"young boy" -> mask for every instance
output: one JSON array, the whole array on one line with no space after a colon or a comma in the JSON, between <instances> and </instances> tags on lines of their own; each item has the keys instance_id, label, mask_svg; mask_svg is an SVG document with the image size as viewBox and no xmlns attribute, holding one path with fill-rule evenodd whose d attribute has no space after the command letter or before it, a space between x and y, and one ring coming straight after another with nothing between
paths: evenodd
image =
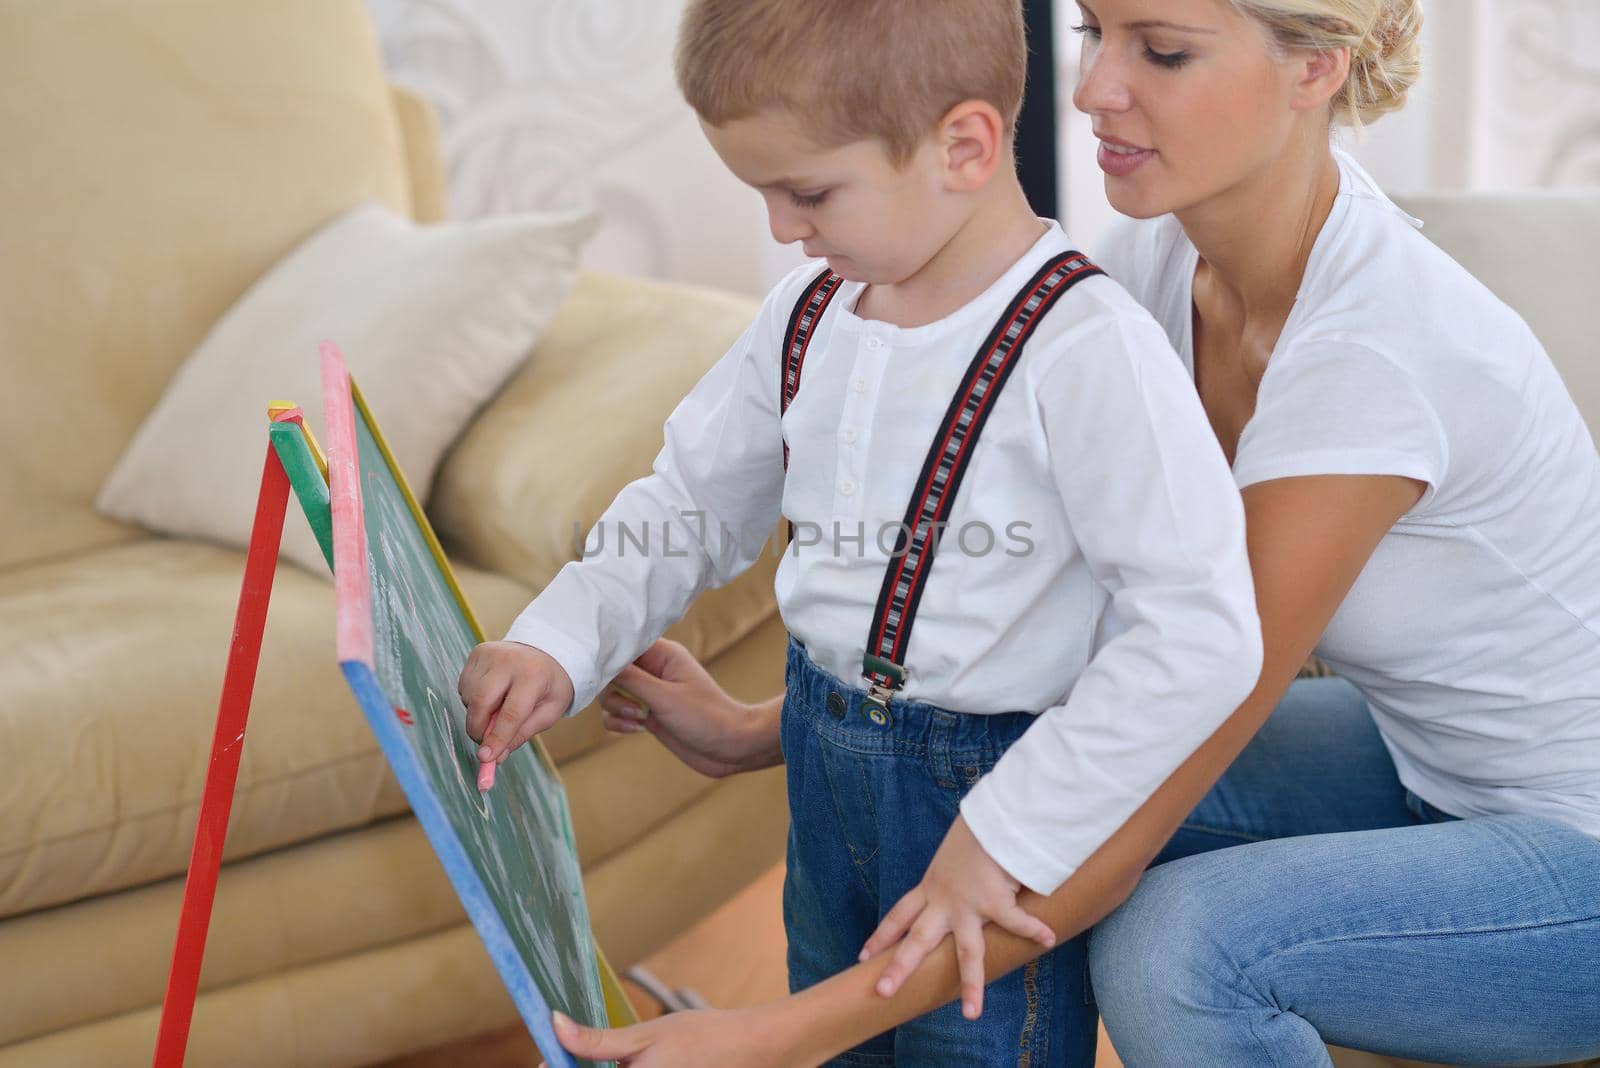
<instances>
[{"instance_id":1,"label":"young boy","mask_svg":"<svg viewBox=\"0 0 1600 1068\"><path fill-rule=\"evenodd\" d=\"M765 198L773 236L828 262L794 271L770 293L754 323L670 416L653 474L624 488L600 523L650 544L569 563L499 641L478 647L461 676L469 731L492 761L587 703L707 588L727 582L752 563L781 514L795 532L775 584L791 639L781 733L792 818L785 897L791 985L799 990L851 965L893 904L917 890L890 923L927 944L954 933L964 982L962 999L843 1055L837 1064L1093 1064L1094 1027L1081 937L983 988L981 926L989 921L1050 946L1054 934L1015 903L1021 885L1049 894L1233 711L1255 683L1261 650L1237 492L1185 372L1156 322L1029 209L1015 176L1011 145L1026 60L1019 0L693 0L685 15L678 53L678 80L724 164Z\"/></svg>"}]
</instances>

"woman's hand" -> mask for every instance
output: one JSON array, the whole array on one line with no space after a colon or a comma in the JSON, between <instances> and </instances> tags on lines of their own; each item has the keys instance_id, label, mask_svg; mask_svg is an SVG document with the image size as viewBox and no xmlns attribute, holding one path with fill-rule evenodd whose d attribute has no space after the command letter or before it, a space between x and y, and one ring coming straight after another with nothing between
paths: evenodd
<instances>
[{"instance_id":1,"label":"woman's hand","mask_svg":"<svg viewBox=\"0 0 1600 1068\"><path fill-rule=\"evenodd\" d=\"M623 734L645 730L655 735L668 750L693 769L708 776L720 777L783 763L778 731L781 697L756 705L746 705L730 697L681 643L661 638L615 678L601 698L604 727Z\"/></svg>"},{"instance_id":2,"label":"woman's hand","mask_svg":"<svg viewBox=\"0 0 1600 1068\"><path fill-rule=\"evenodd\" d=\"M875 987L881 996L891 997L946 935L953 933L959 970L964 1016L974 1020L981 1016L986 945L982 927L990 922L1049 949L1055 945L1056 935L1046 923L1024 910L1016 900L1022 888L983 848L962 817L958 817L936 853L920 884L907 893L888 913L862 949L861 960L867 960L899 941L900 946Z\"/></svg>"},{"instance_id":3,"label":"woman's hand","mask_svg":"<svg viewBox=\"0 0 1600 1068\"><path fill-rule=\"evenodd\" d=\"M554 1030L564 1049L578 1057L594 1061L616 1060L623 1068L698 1068L710 1064L723 1068L809 1068L821 1061L782 1047L786 1031L777 1025L775 1005L750 1009L682 1011L629 1027L610 1030L583 1027L560 1013L553 1014Z\"/></svg>"}]
</instances>

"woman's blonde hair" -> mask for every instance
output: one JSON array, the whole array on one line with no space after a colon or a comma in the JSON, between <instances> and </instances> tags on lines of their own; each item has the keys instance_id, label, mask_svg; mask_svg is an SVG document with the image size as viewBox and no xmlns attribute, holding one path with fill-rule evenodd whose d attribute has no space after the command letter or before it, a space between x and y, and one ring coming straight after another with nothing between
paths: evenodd
<instances>
[{"instance_id":1,"label":"woman's blonde hair","mask_svg":"<svg viewBox=\"0 0 1600 1068\"><path fill-rule=\"evenodd\" d=\"M1334 120L1357 128L1403 106L1407 92L1420 75L1420 33L1423 19L1419 0L1229 0L1236 9L1262 26L1279 49L1324 51L1348 46L1351 66L1346 83L1332 101Z\"/></svg>"},{"instance_id":2,"label":"woman's blonde hair","mask_svg":"<svg viewBox=\"0 0 1600 1068\"><path fill-rule=\"evenodd\" d=\"M987 101L999 111L1008 133L1013 130L1023 95L1027 53L1020 0L691 0L683 15L676 52L676 79L689 104L703 120L716 127L775 107L790 112L821 145L833 146L866 139L882 139L894 164L902 166L950 108L968 99Z\"/></svg>"}]
</instances>

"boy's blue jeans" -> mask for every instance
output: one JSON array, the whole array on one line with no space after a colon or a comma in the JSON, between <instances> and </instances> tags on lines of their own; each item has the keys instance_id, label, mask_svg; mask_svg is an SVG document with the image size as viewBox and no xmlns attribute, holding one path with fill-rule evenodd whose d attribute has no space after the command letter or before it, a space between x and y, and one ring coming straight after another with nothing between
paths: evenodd
<instances>
[{"instance_id":1,"label":"boy's blue jeans","mask_svg":"<svg viewBox=\"0 0 1600 1068\"><path fill-rule=\"evenodd\" d=\"M1272 716L1165 848L1132 896L1090 933L1094 989L1109 1035L1128 1068L1313 1068L1330 1064L1323 1042L1457 1065L1541 1065L1600 1056L1600 841L1558 821L1527 815L1454 819L1404 789L1360 692L1342 679L1297 680Z\"/></svg>"},{"instance_id":2,"label":"boy's blue jeans","mask_svg":"<svg viewBox=\"0 0 1600 1068\"><path fill-rule=\"evenodd\" d=\"M855 964L862 946L889 909L918 883L958 812L959 800L1034 720L1032 714L970 715L915 702L891 701L886 724L876 724L861 711L865 690L838 680L812 662L797 641L790 640L782 730L791 817L784 902L791 990L802 990ZM916 1067L957 1065L1090 1066L1095 1053L1096 1017L1088 990L1086 937L1078 937L985 987L982 1018L968 1022L955 1001L871 1040L830 1062L835 1065Z\"/></svg>"}]
</instances>

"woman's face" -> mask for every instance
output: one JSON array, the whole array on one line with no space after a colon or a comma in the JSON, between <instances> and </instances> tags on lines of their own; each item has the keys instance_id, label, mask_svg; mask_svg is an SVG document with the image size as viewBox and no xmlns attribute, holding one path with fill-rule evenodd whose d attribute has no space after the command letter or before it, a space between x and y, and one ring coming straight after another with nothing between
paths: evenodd
<instances>
[{"instance_id":1,"label":"woman's face","mask_svg":"<svg viewBox=\"0 0 1600 1068\"><path fill-rule=\"evenodd\" d=\"M1073 98L1075 106L1091 118L1109 202L1120 213L1141 218L1183 210L1238 190L1282 153L1305 112L1295 107L1296 64L1273 53L1262 29L1224 0L1080 0L1082 45L1079 80Z\"/></svg>"}]
</instances>

